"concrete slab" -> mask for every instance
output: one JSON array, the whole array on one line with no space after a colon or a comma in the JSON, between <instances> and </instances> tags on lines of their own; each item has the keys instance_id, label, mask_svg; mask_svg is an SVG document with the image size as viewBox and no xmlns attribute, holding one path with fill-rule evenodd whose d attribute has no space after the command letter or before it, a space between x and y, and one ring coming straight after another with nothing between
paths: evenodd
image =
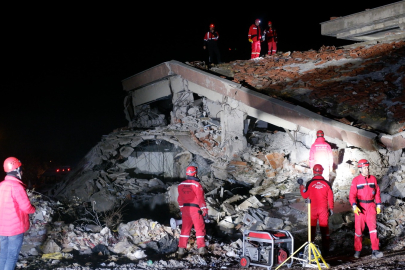
<instances>
[{"instance_id":1,"label":"concrete slab","mask_svg":"<svg viewBox=\"0 0 405 270\"><path fill-rule=\"evenodd\" d=\"M371 151L376 149L375 144L376 134L353 127L327 118L300 107L265 95L243 87L239 84L230 81L182 63L175 61L166 62L135 75L122 81L124 90L129 91L146 91L142 88L152 83L168 76L180 75L182 80L184 80L183 85L174 87L175 88L186 88L189 90L205 96L211 92L214 93L215 100L225 101L231 99L239 102L239 109L259 119L279 126L287 129L296 130L301 127L312 130L323 129L326 136L344 141L352 145ZM176 77L177 84L180 83L178 77Z\"/></svg>"},{"instance_id":2,"label":"concrete slab","mask_svg":"<svg viewBox=\"0 0 405 270\"><path fill-rule=\"evenodd\" d=\"M321 34L347 40L361 41L380 40L385 38L398 36L399 40L405 33L405 1L400 1L391 4L372 9L368 9L364 11L346 16L337 18L326 22L321 23Z\"/></svg>"}]
</instances>

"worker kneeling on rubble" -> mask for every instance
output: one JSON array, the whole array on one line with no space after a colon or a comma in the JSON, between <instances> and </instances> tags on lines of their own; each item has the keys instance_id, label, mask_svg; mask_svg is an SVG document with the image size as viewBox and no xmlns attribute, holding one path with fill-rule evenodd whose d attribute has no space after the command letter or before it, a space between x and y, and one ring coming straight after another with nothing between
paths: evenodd
<instances>
[{"instance_id":1,"label":"worker kneeling on rubble","mask_svg":"<svg viewBox=\"0 0 405 270\"><path fill-rule=\"evenodd\" d=\"M359 259L362 248L362 234L366 223L369 230L370 237L372 248L372 258L375 259L383 257L383 253L379 251L379 240L377 236L376 215L381 213L382 206L381 205L380 189L374 176L369 175L369 163L365 158L358 161L358 166L360 174L352 180L352 182L349 196L349 200L355 214L355 235L354 244L355 252L354 257Z\"/></svg>"},{"instance_id":2,"label":"worker kneeling on rubble","mask_svg":"<svg viewBox=\"0 0 405 270\"><path fill-rule=\"evenodd\" d=\"M193 166L189 166L186 171L187 179L178 185L178 191L179 195L178 198L178 202L182 215L182 228L178 247L179 247L178 255L181 257L185 255L187 244L191 229L194 224L199 255L204 255L208 252L205 247L205 224L203 216L207 216L208 211L204 197L203 189L199 179L197 176L197 167Z\"/></svg>"},{"instance_id":3,"label":"worker kneeling on rubble","mask_svg":"<svg viewBox=\"0 0 405 270\"><path fill-rule=\"evenodd\" d=\"M328 222L329 216L333 214L334 205L334 201L333 192L329 182L325 180L322 175L323 171L323 167L319 164L315 164L313 168L314 177L309 181L307 183L305 187L304 187L302 178L297 180L300 185L300 191L303 198L305 199L309 198L311 201L311 243L315 239L317 223L318 219L321 232L322 238L322 252L324 256L327 256L329 252L329 244L330 240L329 233Z\"/></svg>"},{"instance_id":4,"label":"worker kneeling on rubble","mask_svg":"<svg viewBox=\"0 0 405 270\"><path fill-rule=\"evenodd\" d=\"M11 270L15 268L23 241L24 234L29 228L30 224L28 214L34 214L36 209L32 206L27 195L25 185L21 180L22 176L21 163L16 157L9 157L4 161L3 168L7 175L4 180L0 184L0 242L1 246L0 257L0 270L4 269Z\"/></svg>"}]
</instances>

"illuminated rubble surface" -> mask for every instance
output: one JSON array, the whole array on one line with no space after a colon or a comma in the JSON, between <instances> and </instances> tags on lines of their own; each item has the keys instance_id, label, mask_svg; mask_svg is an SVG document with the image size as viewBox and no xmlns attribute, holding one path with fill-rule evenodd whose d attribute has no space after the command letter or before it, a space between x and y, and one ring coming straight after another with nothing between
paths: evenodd
<instances>
[{"instance_id":1,"label":"illuminated rubble surface","mask_svg":"<svg viewBox=\"0 0 405 270\"><path fill-rule=\"evenodd\" d=\"M242 113L231 109L224 118L216 118L226 106L185 90L173 97L173 105L168 118L153 104L134 108L135 119L130 119L130 125L102 137L101 141L91 149L81 162L65 179L44 195L29 191L29 196L38 211L30 216L32 227L26 234L18 265L19 269L236 269L241 255L241 230L283 229L291 231L298 247L307 240L306 206L300 195L296 179L301 178L306 182L313 177L308 165L309 150L315 139L315 132L290 131L275 127L257 128L247 131ZM393 43L347 49L324 47L317 51L285 53L256 60L236 61L220 65L213 70L261 92L300 104L306 104L319 113L365 129L376 129L391 133L397 133L403 124L404 52L404 41ZM332 145L334 160L334 172L331 177L335 201L335 214L330 218L331 240L331 256L326 259L334 269L401 269L405 260L405 153L402 148L394 152L379 145L375 151L367 151L334 139ZM365 232L363 255L358 261L353 259L354 216L347 201L351 181L357 174L357 161L364 158L370 160L370 172L377 177L385 210L376 220L384 258L377 261L371 260L368 233ZM207 223L207 238L209 254L203 258L197 255L194 235L190 239L187 257L178 260L175 252L180 228L170 229L169 218L180 218L177 202L177 184L184 179L185 168L191 164L198 166L200 179L205 192L211 223ZM223 127L230 128L240 137L230 143L224 138ZM229 145L242 150L238 152L228 151ZM246 222L247 214L254 219L255 223ZM301 269L300 264L294 264L292 269ZM321 244L318 235L314 243ZM130 212L121 215L120 209Z\"/></svg>"},{"instance_id":2,"label":"illuminated rubble surface","mask_svg":"<svg viewBox=\"0 0 405 270\"><path fill-rule=\"evenodd\" d=\"M136 148L136 142L143 136L162 139L162 131L115 131L105 137L88 155L80 176L75 178L78 183L70 182L72 186L83 191L88 198L93 198L91 193L108 192L114 196L118 205L130 203L136 205L141 201L150 205L140 205L147 210L140 213L136 219L124 221L114 228L106 228L103 217L95 218L94 206L78 198L61 203L34 192L29 192L30 199L37 208L37 212L31 216L31 228L26 234L19 264L20 269L177 269L211 269L236 268L242 251L239 231L246 229L262 230L267 228L288 230L293 233L296 243L296 248L306 241L306 221L305 204L298 194L297 176L309 181L310 175L307 168L290 163L292 145L283 142L285 138L283 132L269 133L256 132L256 146L250 146L244 154L229 163L228 171L233 175L233 180L211 179L209 170L201 176L212 223L207 224L207 236L209 255L203 258L196 254L195 239L191 237L188 256L179 261L175 256L179 227L174 230L169 227L167 215L179 218L175 203L176 180L164 181L155 178L139 179L129 173L126 164L136 171L136 166L128 163L129 154L126 158L115 155L124 149L126 153L131 144ZM376 262L371 260L367 232L365 238L364 257L358 262L352 259L354 234L353 213L344 207L345 181L335 187L336 210L330 221L332 243L331 248L332 257L326 259L339 270L352 265L392 266L392 260L403 261L405 217L404 193L405 155L402 151L388 152L381 149L381 161L374 161L387 164L384 169L371 169L380 174L379 179L385 208L383 214L378 216L378 228L383 252L390 251L390 257ZM346 155L351 158L364 154L358 149L346 150ZM261 177L269 172L274 173L256 184L250 180L254 177ZM243 220L247 213L256 219L256 224L248 224ZM100 153L106 154L107 147L112 154L104 158L110 162L107 167L100 157ZM258 147L267 141L273 146L265 150ZM159 206L162 202L158 197L164 196L163 204L172 204L162 210ZM349 178L353 177L350 167L344 167L349 173ZM146 212L154 215L155 219L146 218ZM156 251L163 247L168 250L162 254ZM180 160L176 167L189 162ZM134 212L141 208L129 208ZM315 242L320 243L319 235ZM97 204L103 204L100 198ZM338 212L339 204L343 208ZM270 151L284 154L277 155ZM87 181L82 180L85 174Z\"/></svg>"},{"instance_id":3,"label":"illuminated rubble surface","mask_svg":"<svg viewBox=\"0 0 405 270\"><path fill-rule=\"evenodd\" d=\"M390 134L394 134L403 131L405 126L405 74L405 41L397 41L397 42L360 46L352 48L337 48L333 46L324 46L317 50L288 52L253 60L239 60L218 65L211 71L223 74L236 82L262 93L298 104L311 110L345 123L369 130L374 130ZM192 62L191 64L197 67L201 67L201 62Z\"/></svg>"}]
</instances>

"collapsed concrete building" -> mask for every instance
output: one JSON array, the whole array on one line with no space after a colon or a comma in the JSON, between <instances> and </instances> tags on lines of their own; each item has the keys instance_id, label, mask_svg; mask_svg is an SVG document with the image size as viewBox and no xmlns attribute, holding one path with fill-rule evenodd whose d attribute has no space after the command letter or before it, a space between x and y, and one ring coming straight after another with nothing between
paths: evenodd
<instances>
[{"instance_id":1,"label":"collapsed concrete building","mask_svg":"<svg viewBox=\"0 0 405 270\"><path fill-rule=\"evenodd\" d=\"M297 178L309 180L313 177L308 164L310 148L316 137L316 131L322 129L328 142L332 145L334 156L334 171L331 178L336 204L336 214L329 220L332 231L337 234L335 247L352 247L342 240L353 235L342 229L352 226L354 218L348 203L348 194L353 177L357 175L357 161L364 158L371 162L371 172L379 181L386 210L384 216L379 217L378 223L384 245L397 249L403 248L405 243L399 239L405 228L404 204L405 192L405 148L404 115L405 110L404 87L405 41L392 39L372 43L368 42L345 48L323 47L317 51L280 53L274 56L245 61L241 60L220 65L210 70L204 70L202 62L184 63L168 61L121 81L127 94L123 105L128 125L105 136L84 158L74 171L52 191L51 195L65 201L75 197L82 202L90 202L97 212L108 211L129 201L153 212L160 205L167 205L170 213L161 213L161 222L167 222L167 216L174 216L178 213L177 198L177 185L185 176L185 168L191 164L198 166L208 205L210 218L215 221L221 231L229 233L248 228L262 229L269 228L290 230L297 235L306 233L306 207L298 192ZM403 22L400 15L395 15L401 30ZM247 214L254 223L245 221ZM336 23L347 18L330 21Z\"/></svg>"}]
</instances>

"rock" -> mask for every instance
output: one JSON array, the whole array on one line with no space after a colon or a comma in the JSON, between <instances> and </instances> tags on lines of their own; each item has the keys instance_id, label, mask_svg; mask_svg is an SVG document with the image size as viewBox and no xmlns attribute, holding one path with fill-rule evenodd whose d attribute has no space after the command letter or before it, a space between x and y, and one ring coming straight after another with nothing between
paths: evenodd
<instances>
[{"instance_id":1,"label":"rock","mask_svg":"<svg viewBox=\"0 0 405 270\"><path fill-rule=\"evenodd\" d=\"M284 225L284 221L281 219L269 217L266 217L264 223L266 228L271 229L276 229L274 230L282 229Z\"/></svg>"},{"instance_id":2,"label":"rock","mask_svg":"<svg viewBox=\"0 0 405 270\"><path fill-rule=\"evenodd\" d=\"M239 210L245 210L249 208L249 207L254 208L262 207L264 205L254 196L252 196L246 200L238 206Z\"/></svg>"},{"instance_id":3,"label":"rock","mask_svg":"<svg viewBox=\"0 0 405 270\"><path fill-rule=\"evenodd\" d=\"M390 195L399 198L404 198L405 196L405 182L399 183L400 182L395 182L391 187L388 192Z\"/></svg>"},{"instance_id":4,"label":"rock","mask_svg":"<svg viewBox=\"0 0 405 270\"><path fill-rule=\"evenodd\" d=\"M95 225L91 224L87 224L86 226L85 224L85 230L88 231L96 233L101 231L102 229L102 227L100 226Z\"/></svg>"},{"instance_id":5,"label":"rock","mask_svg":"<svg viewBox=\"0 0 405 270\"><path fill-rule=\"evenodd\" d=\"M43 253L47 254L52 253L56 253L61 251L61 249L52 239L48 239L45 243L42 249Z\"/></svg>"},{"instance_id":6,"label":"rock","mask_svg":"<svg viewBox=\"0 0 405 270\"><path fill-rule=\"evenodd\" d=\"M333 231L338 229L342 227L344 222L342 215L340 213L336 213L329 217L329 228Z\"/></svg>"},{"instance_id":7,"label":"rock","mask_svg":"<svg viewBox=\"0 0 405 270\"><path fill-rule=\"evenodd\" d=\"M134 149L131 147L125 146L121 148L120 149L120 155L125 158L127 158L133 153Z\"/></svg>"},{"instance_id":8,"label":"rock","mask_svg":"<svg viewBox=\"0 0 405 270\"><path fill-rule=\"evenodd\" d=\"M107 190L102 190L92 195L89 200L93 205L94 203L94 210L98 212L103 212L111 210L114 208L117 198L109 193Z\"/></svg>"},{"instance_id":9,"label":"rock","mask_svg":"<svg viewBox=\"0 0 405 270\"><path fill-rule=\"evenodd\" d=\"M270 153L265 156L267 160L272 167L272 168L276 170L281 168L283 167L284 157L284 153Z\"/></svg>"}]
</instances>

